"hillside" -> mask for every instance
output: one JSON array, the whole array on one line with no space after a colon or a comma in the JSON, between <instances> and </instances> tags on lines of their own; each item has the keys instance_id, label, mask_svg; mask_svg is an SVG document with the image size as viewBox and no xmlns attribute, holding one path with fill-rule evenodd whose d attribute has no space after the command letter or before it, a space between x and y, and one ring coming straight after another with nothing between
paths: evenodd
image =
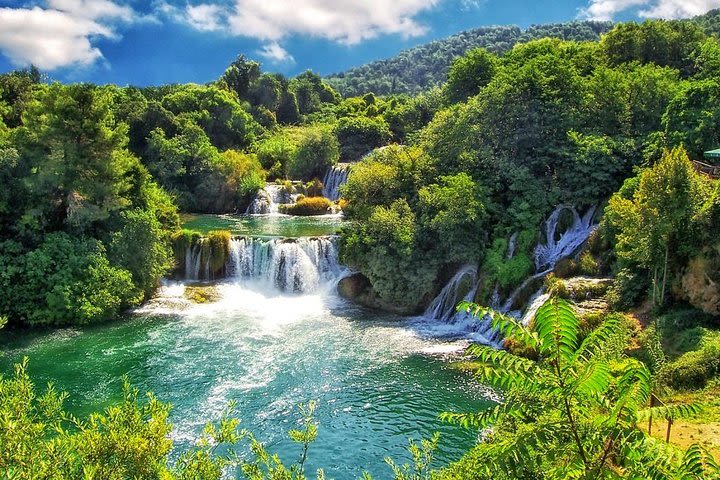
<instances>
[{"instance_id":1,"label":"hillside","mask_svg":"<svg viewBox=\"0 0 720 480\"><path fill-rule=\"evenodd\" d=\"M453 60L473 48L481 47L497 54L505 53L516 44L546 37L560 38L565 40L586 41L598 40L602 34L610 30L612 26L612 22L584 21L574 21L562 23L535 25L523 30L517 26L489 26L464 31L442 40L438 40L402 51L394 57L369 63L343 72L329 75L325 80L344 96L356 96L371 92L381 95L405 93L414 94L445 82L448 70ZM720 9L716 9L688 21L701 25L708 35L720 35Z\"/></svg>"},{"instance_id":2,"label":"hillside","mask_svg":"<svg viewBox=\"0 0 720 480\"><path fill-rule=\"evenodd\" d=\"M357 96L371 91L377 94L408 93L416 93L444 82L450 65L454 59L472 48L483 47L494 53L503 53L512 48L515 44L545 37L555 37L567 40L598 40L601 34L607 32L612 26L612 22L577 21L563 23L540 25L534 25L525 30L515 26L490 26L464 31L445 39L435 41L405 50L394 57L369 63L344 72L330 75L325 79L344 96Z\"/></svg>"}]
</instances>

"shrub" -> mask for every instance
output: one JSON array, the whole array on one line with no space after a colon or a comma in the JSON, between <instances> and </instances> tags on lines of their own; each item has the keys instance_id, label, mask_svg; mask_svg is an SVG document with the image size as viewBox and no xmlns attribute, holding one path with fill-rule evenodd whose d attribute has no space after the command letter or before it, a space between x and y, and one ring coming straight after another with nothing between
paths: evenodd
<instances>
[{"instance_id":1,"label":"shrub","mask_svg":"<svg viewBox=\"0 0 720 480\"><path fill-rule=\"evenodd\" d=\"M720 334L703 328L692 329L693 336L697 342L699 348L685 353L669 364L663 373L663 377L666 383L674 388L681 389L699 389L705 387L708 382L720 374Z\"/></svg>"},{"instance_id":2,"label":"shrub","mask_svg":"<svg viewBox=\"0 0 720 480\"><path fill-rule=\"evenodd\" d=\"M324 126L314 126L297 129L294 134L298 137L297 149L291 158L288 167L288 174L292 179L309 180L323 175L328 168L337 163L339 156L339 148L337 140L330 129Z\"/></svg>"},{"instance_id":3,"label":"shrub","mask_svg":"<svg viewBox=\"0 0 720 480\"><path fill-rule=\"evenodd\" d=\"M296 204L282 205L279 206L281 212L291 215L304 216L324 215L330 211L332 205L331 201L323 197L307 197L298 200Z\"/></svg>"},{"instance_id":4,"label":"shrub","mask_svg":"<svg viewBox=\"0 0 720 480\"><path fill-rule=\"evenodd\" d=\"M586 251L581 254L578 263L578 268L580 273L584 275L593 276L598 275L599 271L599 265L597 261L590 252Z\"/></svg>"},{"instance_id":5,"label":"shrub","mask_svg":"<svg viewBox=\"0 0 720 480\"><path fill-rule=\"evenodd\" d=\"M648 290L649 285L646 276L637 274L629 269L621 269L615 276L613 284L608 290L606 298L610 307L622 310L630 308L637 304Z\"/></svg>"},{"instance_id":6,"label":"shrub","mask_svg":"<svg viewBox=\"0 0 720 480\"><path fill-rule=\"evenodd\" d=\"M0 288L4 293L0 306L0 313L8 315L11 319L32 325L64 325L97 323L114 318L124 309L140 302L142 298L133 284L131 272L111 265L106 255L104 245L96 240L74 238L65 233L54 233L46 236L44 242L39 248L13 259L13 265L0 279ZM0 254L6 254L2 251L13 246L7 244L0 246ZM0 260L6 263L7 258Z\"/></svg>"},{"instance_id":7,"label":"shrub","mask_svg":"<svg viewBox=\"0 0 720 480\"><path fill-rule=\"evenodd\" d=\"M554 274L559 278L569 278L576 275L578 272L578 263L574 260L570 258L565 258L558 261L554 269Z\"/></svg>"}]
</instances>

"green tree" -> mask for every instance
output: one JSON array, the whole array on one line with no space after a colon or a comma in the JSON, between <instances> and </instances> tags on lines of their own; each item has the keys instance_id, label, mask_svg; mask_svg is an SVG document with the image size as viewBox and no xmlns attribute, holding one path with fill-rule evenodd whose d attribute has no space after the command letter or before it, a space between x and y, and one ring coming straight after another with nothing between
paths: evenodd
<instances>
[{"instance_id":1,"label":"green tree","mask_svg":"<svg viewBox=\"0 0 720 480\"><path fill-rule=\"evenodd\" d=\"M336 164L339 158L339 148L337 140L331 129L327 126L320 125L309 127L303 127L296 131L299 137L295 153L288 166L288 173L291 178L307 181L317 178L322 177L327 169Z\"/></svg>"},{"instance_id":2,"label":"green tree","mask_svg":"<svg viewBox=\"0 0 720 480\"><path fill-rule=\"evenodd\" d=\"M381 118L372 118L361 116L356 117L346 117L340 118L335 128L335 132L340 146L340 158L346 161L355 161L374 149L387 144L391 137L391 133L386 122Z\"/></svg>"},{"instance_id":3,"label":"green tree","mask_svg":"<svg viewBox=\"0 0 720 480\"><path fill-rule=\"evenodd\" d=\"M464 55L455 60L449 70L447 82L445 86L445 92L448 98L449 102L454 103L462 102L475 95L491 81L496 72L498 61L497 57L484 49L479 48L471 50Z\"/></svg>"},{"instance_id":4,"label":"green tree","mask_svg":"<svg viewBox=\"0 0 720 480\"><path fill-rule=\"evenodd\" d=\"M685 152L681 147L666 152L657 164L641 173L634 192L613 195L605 212L605 220L614 233L616 252L620 260L647 270L651 274L653 288L652 297L655 305L664 305L667 287L678 269L682 267L696 248L693 232L694 218L702 204L705 191L701 178L694 169Z\"/></svg>"}]
</instances>

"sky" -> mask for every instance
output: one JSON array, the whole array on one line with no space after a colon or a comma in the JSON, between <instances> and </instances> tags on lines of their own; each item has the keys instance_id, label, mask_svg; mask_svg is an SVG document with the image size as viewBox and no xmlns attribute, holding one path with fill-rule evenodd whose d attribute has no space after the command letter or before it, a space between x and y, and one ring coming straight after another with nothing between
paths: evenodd
<instances>
[{"instance_id":1,"label":"sky","mask_svg":"<svg viewBox=\"0 0 720 480\"><path fill-rule=\"evenodd\" d=\"M720 7L719 0L316 0L0 0L0 73L34 64L56 81L110 83L141 86L190 82L203 83L217 79L238 54L260 61L264 71L280 72L292 76L309 69L324 75L345 70L374 60L391 57L404 49L479 26L515 24L524 28L532 24L569 21L574 19L627 20L651 18L686 18Z\"/></svg>"}]
</instances>

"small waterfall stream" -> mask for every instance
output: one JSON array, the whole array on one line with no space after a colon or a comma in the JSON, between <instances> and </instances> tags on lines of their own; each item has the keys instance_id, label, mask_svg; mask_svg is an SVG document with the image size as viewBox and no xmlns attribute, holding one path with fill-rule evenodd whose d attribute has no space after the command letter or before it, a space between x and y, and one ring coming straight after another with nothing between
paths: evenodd
<instances>
[{"instance_id":1,"label":"small waterfall stream","mask_svg":"<svg viewBox=\"0 0 720 480\"><path fill-rule=\"evenodd\" d=\"M423 318L428 321L444 325L449 327L448 332L454 335L461 333L470 333L473 340L488 345L499 347L501 340L488 319L483 319L479 321L473 316L466 312L457 312L457 306L462 301L471 302L475 300L480 284L477 277L477 267L470 265L462 266L458 271L443 288L424 312Z\"/></svg>"},{"instance_id":2,"label":"small waterfall stream","mask_svg":"<svg viewBox=\"0 0 720 480\"><path fill-rule=\"evenodd\" d=\"M538 243L534 251L536 272L528 278L501 304L497 289L494 295L493 304L499 311L515 316L527 326L539 308L549 296L541 289L532 298L523 316L522 312L510 312L519 294L529 287L533 282L553 271L558 261L574 254L588 239L597 226L592 222L596 207L590 207L582 217L574 206L560 205L555 209L544 223L545 243ZM477 277L477 268L470 266L463 266L450 280L433 301L423 315L427 321L454 326L467 332L472 332L475 341L497 347L502 346L502 337L493 329L489 318L477 319L464 312L456 312L456 307L461 300L473 301L480 286ZM562 232L558 231L564 211L572 214L572 224ZM508 243L507 259L512 258L515 253L517 235L513 233ZM462 286L467 283L470 279L472 286L463 297Z\"/></svg>"},{"instance_id":3,"label":"small waterfall stream","mask_svg":"<svg viewBox=\"0 0 720 480\"><path fill-rule=\"evenodd\" d=\"M336 201L340 199L340 187L346 183L347 181L350 170L350 164L346 163L340 163L328 169L323 180L323 196L333 201Z\"/></svg>"},{"instance_id":4,"label":"small waterfall stream","mask_svg":"<svg viewBox=\"0 0 720 480\"><path fill-rule=\"evenodd\" d=\"M244 212L247 214L278 214L280 204L290 204L295 203L296 196L288 192L284 186L272 183L268 183L263 189L259 190L255 197Z\"/></svg>"}]
</instances>

